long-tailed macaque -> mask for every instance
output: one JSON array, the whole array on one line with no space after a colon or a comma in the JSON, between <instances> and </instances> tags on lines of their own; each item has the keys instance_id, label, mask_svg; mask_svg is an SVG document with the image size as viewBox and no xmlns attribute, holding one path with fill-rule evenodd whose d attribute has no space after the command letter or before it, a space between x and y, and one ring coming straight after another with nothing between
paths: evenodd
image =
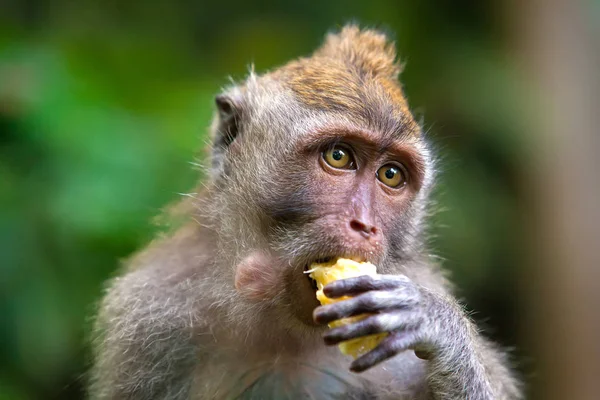
<instances>
[{"instance_id":1,"label":"long-tailed macaque","mask_svg":"<svg viewBox=\"0 0 600 400\"><path fill-rule=\"evenodd\" d=\"M211 129L213 140L210 175L179 208L186 222L168 236L159 238L132 259L123 275L111 281L97 317L90 395L96 399L521 399L519 385L507 365L506 355L482 337L452 293L452 288L441 269L429 255L424 230L435 169L431 152L421 128L410 112L397 77L401 69L393 47L384 34L350 25L327 37L323 45L309 57L298 59L259 77L253 73L239 86L230 87L216 98L217 112ZM304 272L312 262L342 257L376 264L378 275L339 280L325 287L328 297L349 297L334 304L319 306L312 281ZM348 339L381 332L389 333L375 349L354 360L341 354L335 345ZM326 323L362 313L368 317L356 322L329 330Z\"/></svg>"}]
</instances>

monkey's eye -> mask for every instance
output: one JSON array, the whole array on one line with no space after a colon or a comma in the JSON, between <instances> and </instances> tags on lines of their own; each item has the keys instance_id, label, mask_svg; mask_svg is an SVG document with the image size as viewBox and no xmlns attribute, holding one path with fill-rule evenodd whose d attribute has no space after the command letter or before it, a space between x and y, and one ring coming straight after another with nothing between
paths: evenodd
<instances>
[{"instance_id":1,"label":"monkey's eye","mask_svg":"<svg viewBox=\"0 0 600 400\"><path fill-rule=\"evenodd\" d=\"M340 169L355 169L355 164L350 151L346 148L340 145L336 145L327 150L323 154L323 158L327 164L335 168Z\"/></svg>"},{"instance_id":2,"label":"monkey's eye","mask_svg":"<svg viewBox=\"0 0 600 400\"><path fill-rule=\"evenodd\" d=\"M406 184L406 176L401 167L394 164L386 164L380 168L377 172L377 179L387 186L393 188L400 188Z\"/></svg>"}]
</instances>

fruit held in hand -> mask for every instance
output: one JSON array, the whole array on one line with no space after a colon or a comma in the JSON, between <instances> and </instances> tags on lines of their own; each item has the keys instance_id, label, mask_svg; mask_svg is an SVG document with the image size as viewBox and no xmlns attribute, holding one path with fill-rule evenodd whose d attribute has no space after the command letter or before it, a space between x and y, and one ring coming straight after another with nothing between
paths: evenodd
<instances>
[{"instance_id":1,"label":"fruit held in hand","mask_svg":"<svg viewBox=\"0 0 600 400\"><path fill-rule=\"evenodd\" d=\"M337 280L344 279L366 275L376 275L376 266L367 262L357 262L349 259L339 258L331 262L321 263L313 263L310 267L310 277L316 281L317 287L316 297L323 306L350 298L347 296L333 299L326 297L323 292L323 287L332 282ZM388 333L379 333L342 342L338 346L342 353L356 358L366 353L376 347ZM367 317L367 315L356 316L345 318L332 322L328 326L333 328L359 321Z\"/></svg>"}]
</instances>

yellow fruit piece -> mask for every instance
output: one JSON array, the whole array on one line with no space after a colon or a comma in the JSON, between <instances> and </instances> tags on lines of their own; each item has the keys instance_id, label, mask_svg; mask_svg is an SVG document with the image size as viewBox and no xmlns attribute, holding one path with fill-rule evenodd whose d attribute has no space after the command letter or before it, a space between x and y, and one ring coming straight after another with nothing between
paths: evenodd
<instances>
[{"instance_id":1,"label":"yellow fruit piece","mask_svg":"<svg viewBox=\"0 0 600 400\"><path fill-rule=\"evenodd\" d=\"M310 277L316 281L317 287L316 297L323 306L350 298L348 296L332 299L325 296L323 292L323 287L332 282L337 280L344 279L366 275L376 275L376 266L367 262L357 262L349 259L339 258L337 260L326 263L313 263L310 267ZM366 353L376 347L387 335L387 333L379 333L349 340L340 343L338 346L342 353L356 358ZM352 316L354 317L345 318L331 322L328 326L333 328L359 321L367 317L367 315Z\"/></svg>"}]
</instances>

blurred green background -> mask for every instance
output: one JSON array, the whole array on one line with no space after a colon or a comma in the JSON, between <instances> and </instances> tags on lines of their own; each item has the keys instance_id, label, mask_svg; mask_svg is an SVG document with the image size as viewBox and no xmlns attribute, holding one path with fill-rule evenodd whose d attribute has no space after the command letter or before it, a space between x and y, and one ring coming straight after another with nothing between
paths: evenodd
<instances>
[{"instance_id":1,"label":"blurred green background","mask_svg":"<svg viewBox=\"0 0 600 400\"><path fill-rule=\"evenodd\" d=\"M251 63L261 72L314 50L326 32L352 20L393 33L406 69L401 76L411 105L426 127L440 156L440 179L435 198L439 212L433 217L433 250L452 272L460 294L493 339L513 348L516 362L528 381L535 368L523 338L522 315L523 298L517 289L524 260L521 165L528 147L523 102L528 90L512 57L513 38L506 20L512 6L475 0L372 1L340 0L326 2L230 0L224 3L180 0L144 2L47 1L31 0L0 4L0 400L83 398L83 376L89 359L85 340L94 306L102 292L103 282L118 271L120 261L146 242L158 231L151 221L163 207L191 188L197 175L190 163L202 154L213 109L213 96L232 79L243 79Z\"/></svg>"}]
</instances>

